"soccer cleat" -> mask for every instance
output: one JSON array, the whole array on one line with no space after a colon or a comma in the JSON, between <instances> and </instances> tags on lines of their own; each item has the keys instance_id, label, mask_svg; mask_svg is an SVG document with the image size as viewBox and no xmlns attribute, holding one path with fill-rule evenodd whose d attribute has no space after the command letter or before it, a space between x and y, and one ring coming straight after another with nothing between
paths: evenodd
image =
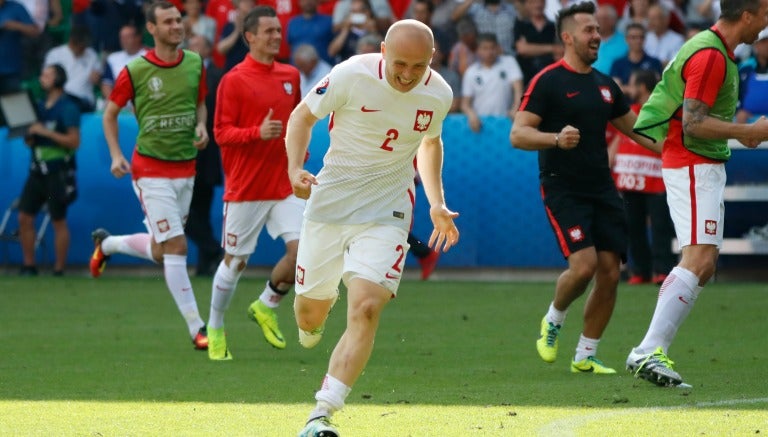
<instances>
[{"instance_id":1,"label":"soccer cleat","mask_svg":"<svg viewBox=\"0 0 768 437\"><path fill-rule=\"evenodd\" d=\"M545 316L542 320L541 325L540 338L536 341L537 350L540 356L545 362L550 363L554 362L557 356L558 344L558 338L560 325L555 325L547 321Z\"/></svg>"},{"instance_id":2,"label":"soccer cleat","mask_svg":"<svg viewBox=\"0 0 768 437\"><path fill-rule=\"evenodd\" d=\"M99 277L103 272L106 266L106 262L110 257L104 254L101 248L101 244L106 238L110 236L109 232L102 228L98 228L92 232L91 236L94 243L94 251L91 257L89 265L91 276L95 278Z\"/></svg>"},{"instance_id":3,"label":"soccer cleat","mask_svg":"<svg viewBox=\"0 0 768 437\"><path fill-rule=\"evenodd\" d=\"M259 298L249 306L248 311L250 318L257 322L257 323L262 329L266 341L274 347L279 349L283 349L286 347L286 343L278 325L277 316L272 308L267 307Z\"/></svg>"},{"instance_id":4,"label":"soccer cleat","mask_svg":"<svg viewBox=\"0 0 768 437\"><path fill-rule=\"evenodd\" d=\"M627 281L628 286L629 285L639 285L646 284L650 283L650 281L647 277L640 275L632 275Z\"/></svg>"},{"instance_id":5,"label":"soccer cleat","mask_svg":"<svg viewBox=\"0 0 768 437\"><path fill-rule=\"evenodd\" d=\"M195 336L192 340L192 342L196 350L208 350L208 338L207 329L205 325L203 325Z\"/></svg>"},{"instance_id":6,"label":"soccer cleat","mask_svg":"<svg viewBox=\"0 0 768 437\"><path fill-rule=\"evenodd\" d=\"M432 250L429 255L425 257L417 260L421 266L421 279L426 280L430 277L435 268L440 256L440 252Z\"/></svg>"},{"instance_id":7,"label":"soccer cleat","mask_svg":"<svg viewBox=\"0 0 768 437\"><path fill-rule=\"evenodd\" d=\"M658 274L653 276L652 282L656 285L662 285L665 281L666 280L668 275L664 274Z\"/></svg>"},{"instance_id":8,"label":"soccer cleat","mask_svg":"<svg viewBox=\"0 0 768 437\"><path fill-rule=\"evenodd\" d=\"M658 347L653 353L645 354L636 353L634 349L631 350L626 361L627 370L631 372L635 378L641 378L659 386L679 386L683 384L682 378L677 372L673 370L674 362L668 358L661 347Z\"/></svg>"},{"instance_id":9,"label":"soccer cleat","mask_svg":"<svg viewBox=\"0 0 768 437\"><path fill-rule=\"evenodd\" d=\"M222 361L227 360L232 360L233 358L227 347L226 339L226 335L223 327L217 329L211 328L207 330L208 348L208 355L210 360Z\"/></svg>"},{"instance_id":10,"label":"soccer cleat","mask_svg":"<svg viewBox=\"0 0 768 437\"><path fill-rule=\"evenodd\" d=\"M584 373L607 374L616 374L615 370L604 365L604 363L598 359L592 356L590 356L580 361L572 361L571 366L571 373Z\"/></svg>"},{"instance_id":11,"label":"soccer cleat","mask_svg":"<svg viewBox=\"0 0 768 437\"><path fill-rule=\"evenodd\" d=\"M323 416L322 416L309 420L303 430L299 433L299 437L339 437L339 431L333 426L332 426L328 418Z\"/></svg>"}]
</instances>

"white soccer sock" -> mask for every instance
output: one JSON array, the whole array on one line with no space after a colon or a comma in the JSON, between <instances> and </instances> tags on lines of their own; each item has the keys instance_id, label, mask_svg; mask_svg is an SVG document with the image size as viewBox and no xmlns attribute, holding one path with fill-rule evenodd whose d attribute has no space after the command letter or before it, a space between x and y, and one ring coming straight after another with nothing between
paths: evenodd
<instances>
[{"instance_id":1,"label":"white soccer sock","mask_svg":"<svg viewBox=\"0 0 768 437\"><path fill-rule=\"evenodd\" d=\"M180 255L164 254L163 258L164 274L167 286L173 297L179 310L186 322L192 339L204 324L203 320L201 319L188 273L186 263L187 255Z\"/></svg>"},{"instance_id":2,"label":"white soccer sock","mask_svg":"<svg viewBox=\"0 0 768 437\"><path fill-rule=\"evenodd\" d=\"M678 330L690 312L702 288L698 286L699 278L689 270L676 266L661 286L656 308L648 330L643 340L635 351L639 353L650 353L660 346L666 353Z\"/></svg>"},{"instance_id":3,"label":"white soccer sock","mask_svg":"<svg viewBox=\"0 0 768 437\"><path fill-rule=\"evenodd\" d=\"M258 299L268 307L271 308L277 308L280 302L287 293L290 288L283 290L276 289L272 287L271 281L267 281L266 285L262 293Z\"/></svg>"},{"instance_id":4,"label":"white soccer sock","mask_svg":"<svg viewBox=\"0 0 768 437\"><path fill-rule=\"evenodd\" d=\"M237 264L239 263L236 259L232 259L228 268L222 259L214 276L212 287L211 304L208 327L216 329L221 328L224 324L224 315L230 304L236 289L237 284L242 272L237 270Z\"/></svg>"},{"instance_id":5,"label":"white soccer sock","mask_svg":"<svg viewBox=\"0 0 768 437\"><path fill-rule=\"evenodd\" d=\"M326 374L320 389L316 394L315 397L318 402L314 410L310 413L309 420L322 416L330 417L335 412L342 409L346 398L351 391L351 387L349 387L337 379L328 374Z\"/></svg>"},{"instance_id":6,"label":"white soccer sock","mask_svg":"<svg viewBox=\"0 0 768 437\"><path fill-rule=\"evenodd\" d=\"M111 255L115 253L119 253L148 260L153 261L151 250L151 236L147 233L138 233L136 234L117 236L110 236L103 240L101 244L102 251L106 255Z\"/></svg>"},{"instance_id":7,"label":"white soccer sock","mask_svg":"<svg viewBox=\"0 0 768 437\"><path fill-rule=\"evenodd\" d=\"M595 357L597 353L597 349L600 339L594 339L588 338L581 334L576 350L576 354L573 361L580 361L585 359L591 356Z\"/></svg>"},{"instance_id":8,"label":"white soccer sock","mask_svg":"<svg viewBox=\"0 0 768 437\"><path fill-rule=\"evenodd\" d=\"M567 314L567 310L563 311L558 310L554 307L554 303L552 302L549 307L548 311L546 315L546 321L554 324L554 325L562 327Z\"/></svg>"}]
</instances>

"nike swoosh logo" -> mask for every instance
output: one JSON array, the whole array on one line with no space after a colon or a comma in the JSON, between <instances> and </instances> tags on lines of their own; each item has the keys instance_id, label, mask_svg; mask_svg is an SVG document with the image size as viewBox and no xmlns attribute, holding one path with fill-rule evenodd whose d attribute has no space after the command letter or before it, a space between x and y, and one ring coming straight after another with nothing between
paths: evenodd
<instances>
[{"instance_id":1,"label":"nike swoosh logo","mask_svg":"<svg viewBox=\"0 0 768 437\"><path fill-rule=\"evenodd\" d=\"M364 106L362 106L361 109L362 112L379 112L382 110L378 109L371 109L367 108Z\"/></svg>"},{"instance_id":2,"label":"nike swoosh logo","mask_svg":"<svg viewBox=\"0 0 768 437\"><path fill-rule=\"evenodd\" d=\"M569 98L572 98L581 93L577 91L578 92L569 92L565 95Z\"/></svg>"},{"instance_id":3,"label":"nike swoosh logo","mask_svg":"<svg viewBox=\"0 0 768 437\"><path fill-rule=\"evenodd\" d=\"M188 287L186 288L182 288L182 290L180 291L184 292L192 290L192 288Z\"/></svg>"},{"instance_id":4,"label":"nike swoosh logo","mask_svg":"<svg viewBox=\"0 0 768 437\"><path fill-rule=\"evenodd\" d=\"M689 302L685 300L682 296L678 296L678 299L682 302L687 305L688 303Z\"/></svg>"},{"instance_id":5,"label":"nike swoosh logo","mask_svg":"<svg viewBox=\"0 0 768 437\"><path fill-rule=\"evenodd\" d=\"M590 373L594 372L594 368L595 367L591 366L587 369L585 369L577 367L576 366L577 370L578 370L583 373Z\"/></svg>"},{"instance_id":6,"label":"nike swoosh logo","mask_svg":"<svg viewBox=\"0 0 768 437\"><path fill-rule=\"evenodd\" d=\"M387 272L385 275L386 278L389 279L399 279L399 277L398 276L394 276Z\"/></svg>"}]
</instances>

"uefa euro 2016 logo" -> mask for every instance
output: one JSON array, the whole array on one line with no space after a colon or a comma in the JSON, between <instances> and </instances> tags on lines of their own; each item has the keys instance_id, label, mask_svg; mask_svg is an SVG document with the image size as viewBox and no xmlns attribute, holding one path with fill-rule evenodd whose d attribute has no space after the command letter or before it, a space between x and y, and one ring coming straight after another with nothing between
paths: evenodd
<instances>
[{"instance_id":1,"label":"uefa euro 2016 logo","mask_svg":"<svg viewBox=\"0 0 768 437\"><path fill-rule=\"evenodd\" d=\"M154 100L155 99L159 99L165 96L165 93L162 92L163 85L163 81L157 76L152 76L149 80L147 84L148 89L150 90L150 94L149 98Z\"/></svg>"}]
</instances>

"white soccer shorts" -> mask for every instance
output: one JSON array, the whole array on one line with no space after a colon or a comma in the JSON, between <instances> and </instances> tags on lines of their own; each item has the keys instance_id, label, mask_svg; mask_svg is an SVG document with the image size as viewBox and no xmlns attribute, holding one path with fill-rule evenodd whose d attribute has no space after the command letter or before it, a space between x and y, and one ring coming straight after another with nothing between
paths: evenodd
<instances>
[{"instance_id":1,"label":"white soccer shorts","mask_svg":"<svg viewBox=\"0 0 768 437\"><path fill-rule=\"evenodd\" d=\"M690 166L670 169L664 167L662 171L667 193L667 200L674 225L680 248L690 245L701 244L710 244L721 248L723 240L724 212L724 189L726 181L725 165L721 164L698 164Z\"/></svg>"},{"instance_id":2,"label":"white soccer shorts","mask_svg":"<svg viewBox=\"0 0 768 437\"><path fill-rule=\"evenodd\" d=\"M184 235L184 228L188 214L193 191L194 178L168 178L144 177L133 181L134 191L140 202L145 215L144 224L157 243L161 243L179 235Z\"/></svg>"},{"instance_id":3,"label":"white soccer shorts","mask_svg":"<svg viewBox=\"0 0 768 437\"><path fill-rule=\"evenodd\" d=\"M254 252L261 232L265 225L271 238L276 240L279 236L286 242L299 239L306 201L292 194L285 199L277 201L224 202L224 226L222 234L222 243L226 252L234 256L248 256Z\"/></svg>"},{"instance_id":4,"label":"white soccer shorts","mask_svg":"<svg viewBox=\"0 0 768 437\"><path fill-rule=\"evenodd\" d=\"M297 260L295 290L296 294L319 300L333 299L337 294L340 280L344 280L346 286L352 278L361 278L382 286L396 296L403 270L406 254L409 248L407 241L408 232L398 227L371 223L350 225L342 225L316 222L305 219L302 228Z\"/></svg>"}]
</instances>

